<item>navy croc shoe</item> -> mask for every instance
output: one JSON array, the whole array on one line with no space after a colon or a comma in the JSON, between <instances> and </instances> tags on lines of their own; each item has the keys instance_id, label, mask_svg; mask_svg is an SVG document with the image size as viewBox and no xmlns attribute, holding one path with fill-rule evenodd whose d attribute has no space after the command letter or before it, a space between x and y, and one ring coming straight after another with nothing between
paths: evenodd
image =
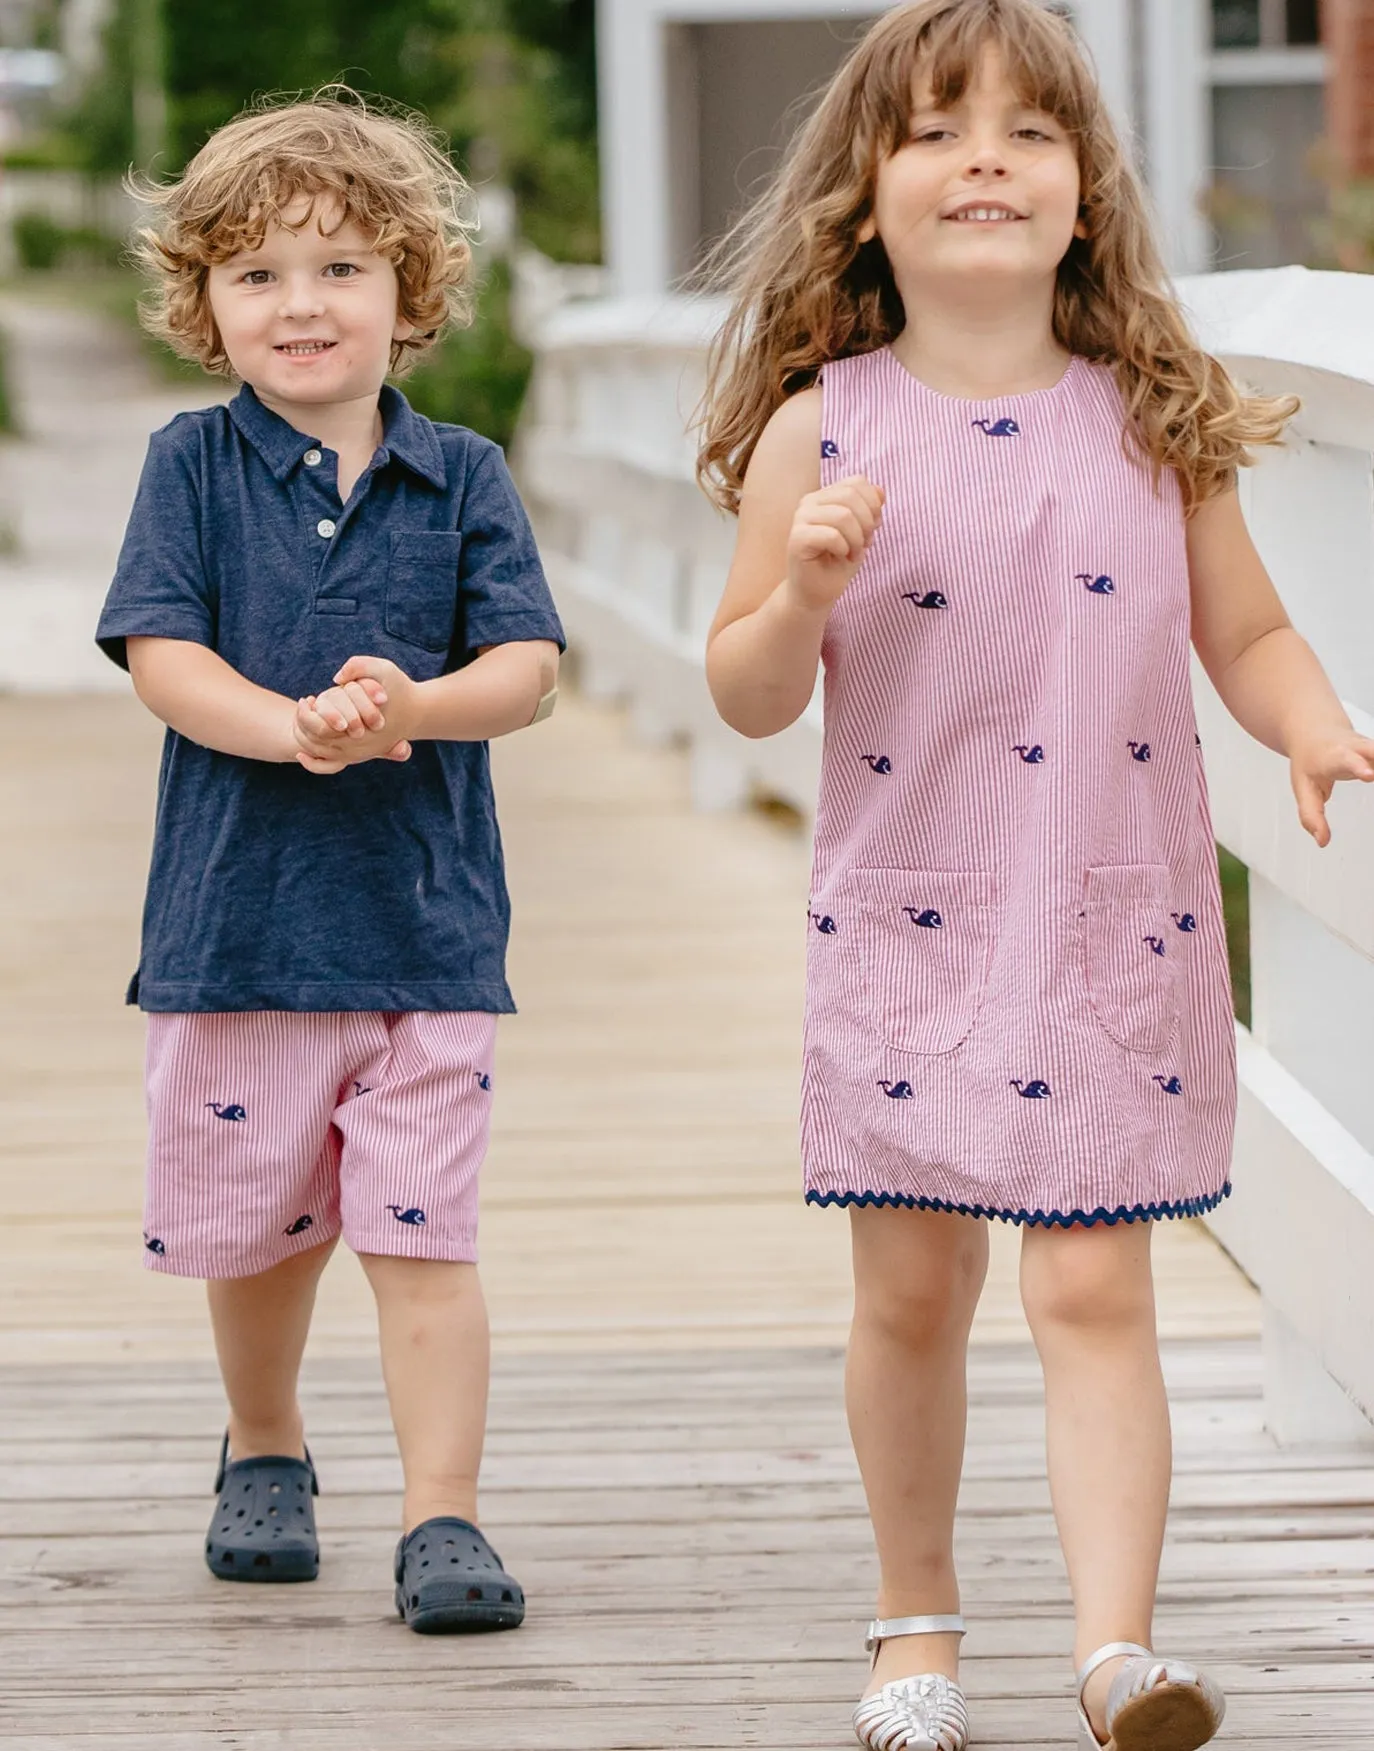
<instances>
[{"instance_id":1,"label":"navy croc shoe","mask_svg":"<svg viewBox=\"0 0 1374 1751\"><path fill-rule=\"evenodd\" d=\"M223 1443L215 1488L218 1500L207 1535L205 1554L208 1567L219 1579L269 1583L313 1581L319 1573L319 1549L312 1498L320 1493L312 1461L271 1455L229 1462L227 1434Z\"/></svg>"},{"instance_id":2,"label":"navy croc shoe","mask_svg":"<svg viewBox=\"0 0 1374 1751\"><path fill-rule=\"evenodd\" d=\"M524 1621L525 1601L522 1588L502 1567L501 1561L478 1528L458 1517L437 1517L426 1521L400 1540L395 1556L396 1610L411 1629L420 1634L458 1633L516 1628Z\"/></svg>"}]
</instances>

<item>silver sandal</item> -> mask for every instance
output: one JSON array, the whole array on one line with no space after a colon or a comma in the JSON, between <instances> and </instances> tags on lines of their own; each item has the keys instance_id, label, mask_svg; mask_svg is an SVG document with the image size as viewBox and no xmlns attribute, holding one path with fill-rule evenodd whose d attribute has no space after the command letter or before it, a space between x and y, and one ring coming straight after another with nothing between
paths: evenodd
<instances>
[{"instance_id":1,"label":"silver sandal","mask_svg":"<svg viewBox=\"0 0 1374 1751\"><path fill-rule=\"evenodd\" d=\"M873 1751L967 1751L969 1732L966 1700L960 1685L940 1674L919 1674L890 1682L855 1706L852 1726L859 1743ZM875 1619L869 1626L865 1647L875 1658L882 1641L901 1636L948 1633L963 1635L966 1629L961 1615Z\"/></svg>"},{"instance_id":2,"label":"silver sandal","mask_svg":"<svg viewBox=\"0 0 1374 1751\"><path fill-rule=\"evenodd\" d=\"M1225 1696L1211 1678L1185 1662L1158 1658L1152 1651L1136 1643L1120 1642L1105 1645L1089 1657L1078 1674L1079 1751L1196 1751L1215 1737L1225 1713ZM1090 1676L1110 1660L1125 1656L1125 1662L1111 1683L1106 1710L1109 1737L1104 1746L1097 1738L1083 1707L1083 1694Z\"/></svg>"}]
</instances>

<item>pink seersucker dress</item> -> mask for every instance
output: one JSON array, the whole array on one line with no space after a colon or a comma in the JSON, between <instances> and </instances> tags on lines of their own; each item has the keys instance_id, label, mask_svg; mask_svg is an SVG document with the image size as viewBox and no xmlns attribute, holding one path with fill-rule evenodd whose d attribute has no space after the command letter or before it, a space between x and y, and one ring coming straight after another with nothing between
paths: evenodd
<instances>
[{"instance_id":1,"label":"pink seersucker dress","mask_svg":"<svg viewBox=\"0 0 1374 1751\"><path fill-rule=\"evenodd\" d=\"M928 390L885 349L829 364L823 372L822 482L862 473L887 489L883 522L867 558L830 618L824 642L825 734L810 910L802 1135L808 1201L915 1205L1040 1224L1197 1214L1226 1195L1235 1105L1234 1026L1216 858L1189 678L1189 590L1180 489L1123 452L1123 406L1111 371L1075 357L1055 388L983 403Z\"/></svg>"}]
</instances>

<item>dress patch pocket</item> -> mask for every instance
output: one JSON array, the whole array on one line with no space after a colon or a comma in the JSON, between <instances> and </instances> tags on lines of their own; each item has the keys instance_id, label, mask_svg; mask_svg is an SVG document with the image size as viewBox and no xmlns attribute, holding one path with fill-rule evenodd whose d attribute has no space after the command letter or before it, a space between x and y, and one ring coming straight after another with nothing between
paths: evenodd
<instances>
[{"instance_id":1,"label":"dress patch pocket","mask_svg":"<svg viewBox=\"0 0 1374 1751\"><path fill-rule=\"evenodd\" d=\"M856 948L869 1023L893 1048L907 1053L938 1054L955 1050L969 1034L981 1004L997 933L999 882L990 872L855 870L854 885L859 904Z\"/></svg>"},{"instance_id":2,"label":"dress patch pocket","mask_svg":"<svg viewBox=\"0 0 1374 1751\"><path fill-rule=\"evenodd\" d=\"M390 635L433 652L447 651L454 634L457 614L458 572L463 537L457 531L410 531L392 533L385 605L385 628Z\"/></svg>"},{"instance_id":3,"label":"dress patch pocket","mask_svg":"<svg viewBox=\"0 0 1374 1751\"><path fill-rule=\"evenodd\" d=\"M1087 869L1084 916L1087 981L1091 1003L1105 1032L1127 1049L1144 1053L1158 1053L1171 1043L1179 1026L1179 963L1188 941L1171 927L1171 877L1164 865L1127 865Z\"/></svg>"}]
</instances>

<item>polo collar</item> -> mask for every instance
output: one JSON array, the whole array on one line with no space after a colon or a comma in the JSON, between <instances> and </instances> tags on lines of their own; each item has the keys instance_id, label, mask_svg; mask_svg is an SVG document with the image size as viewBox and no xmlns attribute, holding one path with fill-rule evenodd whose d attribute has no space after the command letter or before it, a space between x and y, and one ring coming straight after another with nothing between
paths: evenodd
<instances>
[{"instance_id":1,"label":"polo collar","mask_svg":"<svg viewBox=\"0 0 1374 1751\"><path fill-rule=\"evenodd\" d=\"M392 457L436 488L441 490L448 484L444 457L432 424L412 409L403 394L390 385L383 385L378 401L384 427L379 459L383 465ZM244 384L229 405L229 415L239 430L259 453L278 482L284 482L318 440L292 426L260 401L250 385Z\"/></svg>"}]
</instances>

